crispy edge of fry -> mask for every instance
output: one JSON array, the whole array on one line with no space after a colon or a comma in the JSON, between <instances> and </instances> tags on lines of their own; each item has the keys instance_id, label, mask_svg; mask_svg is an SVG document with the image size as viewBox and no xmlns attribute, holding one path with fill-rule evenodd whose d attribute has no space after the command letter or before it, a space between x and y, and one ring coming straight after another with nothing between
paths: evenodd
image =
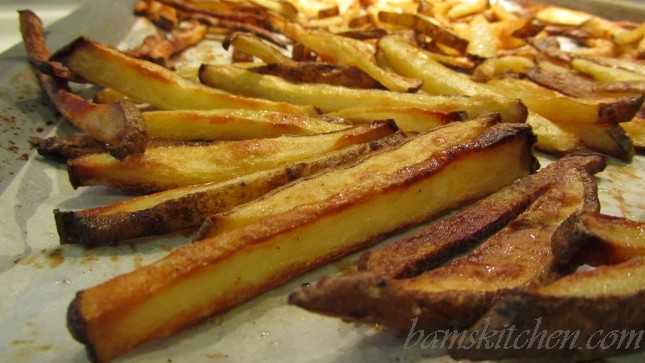
<instances>
[{"instance_id":1,"label":"crispy edge of fry","mask_svg":"<svg viewBox=\"0 0 645 363\"><path fill-rule=\"evenodd\" d=\"M134 104L124 101L117 101L107 105L95 104L88 101L70 91L65 81L42 73L35 69L37 78L42 88L55 106L67 120L99 141L106 143L106 148L114 157L122 159L129 155L145 152L147 141L147 134L141 113ZM33 12L25 10L20 12L20 24L25 46L30 57L44 62L48 61L50 53L45 42L45 32L41 21Z\"/></svg>"},{"instance_id":2,"label":"crispy edge of fry","mask_svg":"<svg viewBox=\"0 0 645 363\"><path fill-rule=\"evenodd\" d=\"M591 271L578 272L565 277L551 284L529 291L512 293L493 307L475 324L465 332L465 337L484 326L490 330L503 330L512 325L519 332L540 330L542 336L551 336L555 331L565 333L566 342L558 349L540 349L539 344L529 344L525 339L518 349L489 349L474 339L469 349L450 348L449 353L454 359L472 359L479 360L517 358L565 359L569 361L586 361L631 352L643 348L633 341L638 335L639 330L642 338L642 327L645 323L642 312L642 301L645 297L645 291L641 285L628 292L620 294L607 294L606 290L592 291L585 295L571 293L571 289L599 279L606 284L620 284L632 274L639 274L631 277L637 281L642 278L645 258L639 257L617 265L603 266ZM600 348L599 339L587 345L598 331L617 332L620 343ZM626 346L622 345L626 338Z\"/></svg>"},{"instance_id":3,"label":"crispy edge of fry","mask_svg":"<svg viewBox=\"0 0 645 363\"><path fill-rule=\"evenodd\" d=\"M69 211L53 210L61 244L65 243L80 244L91 247L116 243L137 238L169 233L199 226L207 216L225 211L235 206L252 200L284 184L313 174L322 170L335 167L357 159L376 151L396 146L406 139L400 131L392 135L366 143L356 145L315 158L292 164L272 170L259 172L237 179L220 183L209 183L174 189L117 203L107 206L77 211Z\"/></svg>"},{"instance_id":4,"label":"crispy edge of fry","mask_svg":"<svg viewBox=\"0 0 645 363\"><path fill-rule=\"evenodd\" d=\"M598 151L624 161L630 161L635 154L635 149L632 141L620 124L613 123L607 124L599 124L589 125L577 124L561 125L562 128L575 134L580 137L586 147L593 150Z\"/></svg>"},{"instance_id":5,"label":"crispy edge of fry","mask_svg":"<svg viewBox=\"0 0 645 363\"><path fill-rule=\"evenodd\" d=\"M394 120L399 128L405 132L424 132L436 127L452 122L467 120L467 113L458 111L446 113L419 107L406 107L386 106L359 107L349 108L326 114L326 116L333 117L337 117L355 123L368 123L376 120L389 119Z\"/></svg>"},{"instance_id":6,"label":"crispy edge of fry","mask_svg":"<svg viewBox=\"0 0 645 363\"><path fill-rule=\"evenodd\" d=\"M207 33L207 26L193 21L191 27L187 29L173 29L169 35L161 33L154 34L146 37L140 45L127 51L127 54L133 57L154 62L158 64L165 65L170 57L186 49L195 45L204 39Z\"/></svg>"},{"instance_id":7,"label":"crispy edge of fry","mask_svg":"<svg viewBox=\"0 0 645 363\"><path fill-rule=\"evenodd\" d=\"M78 293L69 306L67 318L68 328L75 339L86 345L89 356L99 361L109 360L147 341L171 334L208 316L240 303L311 269L363 246L370 244L395 230L429 217L424 203L421 211L411 211L402 215L397 208L385 208L391 213L375 213L381 221L372 225L365 225L357 232L355 223L342 223L378 206L405 205L410 198L419 199L417 187L428 186L426 190L430 193L432 183L447 183L460 188L447 180L444 173L472 173L475 166L494 166L505 160L510 163L505 170L507 176L490 180L491 185L476 183L480 188L469 193L446 193L447 200L441 203L441 209L453 207L467 199L483 194L529 172L533 157L530 150L533 137L527 125L505 124L491 129L475 141L434 155L416 168L385 185L379 190L361 190L360 185L321 202L306 205L209 239L202 240L176 250L162 260ZM219 280L218 288L195 289L198 284L209 284ZM302 244L323 235L330 245L324 243ZM176 299L191 301L190 305L178 304ZM288 256L292 256L290 263L283 262ZM507 157L511 153L517 156L511 160ZM248 261L255 261L250 271ZM306 254L302 247L311 248ZM273 263L278 258L282 263Z\"/></svg>"},{"instance_id":8,"label":"crispy edge of fry","mask_svg":"<svg viewBox=\"0 0 645 363\"><path fill-rule=\"evenodd\" d=\"M468 41L460 37L452 31L442 25L436 20L431 17L420 14L412 14L398 13L383 11L378 12L378 20L382 22L398 25L414 29L416 31L426 35L440 43L448 46L456 50L461 53L465 52L468 45Z\"/></svg>"},{"instance_id":9,"label":"crispy edge of fry","mask_svg":"<svg viewBox=\"0 0 645 363\"><path fill-rule=\"evenodd\" d=\"M310 106L295 105L264 100L241 97L210 88L187 80L167 69L153 63L129 57L115 49L98 43L83 37L79 37L56 53L52 58L65 64L75 72L79 73L89 80L103 86L112 88L124 94L146 102L162 109L195 109L228 108L262 109L290 113L313 115L317 112Z\"/></svg>"},{"instance_id":10,"label":"crispy edge of fry","mask_svg":"<svg viewBox=\"0 0 645 363\"><path fill-rule=\"evenodd\" d=\"M558 250L560 254L571 260L576 256L576 262L588 264L594 266L605 264L621 263L638 256L645 256L645 223L619 217L604 215L599 213L587 212L572 215L555 234L552 242L554 250Z\"/></svg>"},{"instance_id":11,"label":"crispy edge of fry","mask_svg":"<svg viewBox=\"0 0 645 363\"><path fill-rule=\"evenodd\" d=\"M281 164L304 159L346 147L350 145L371 141L394 133L399 130L393 121L386 120L323 134L296 136L289 136L252 140L238 140L206 145L176 145L174 151L170 147L156 148L148 148L145 153L131 156L121 161L116 160L106 154L94 154L71 160L67 163L70 182L74 188L82 186L105 185L145 193L150 193L199 183L223 181L258 171L272 169Z\"/></svg>"},{"instance_id":12,"label":"crispy edge of fry","mask_svg":"<svg viewBox=\"0 0 645 363\"><path fill-rule=\"evenodd\" d=\"M431 224L423 230L408 238L401 240L377 250L367 252L360 256L359 269L375 273L385 278L407 278L433 268L471 247L504 226L522 212L539 196L558 182L566 170L573 168L584 170L594 174L604 169L607 160L599 155L570 155L531 175L525 177L494 194L466 208L455 215Z\"/></svg>"},{"instance_id":13,"label":"crispy edge of fry","mask_svg":"<svg viewBox=\"0 0 645 363\"><path fill-rule=\"evenodd\" d=\"M282 53L278 47L265 42L259 37L253 34L237 32L232 32L222 43L223 49L228 50L231 46L234 48L261 59L265 64L280 63L289 63L294 62L293 60Z\"/></svg>"}]
</instances>

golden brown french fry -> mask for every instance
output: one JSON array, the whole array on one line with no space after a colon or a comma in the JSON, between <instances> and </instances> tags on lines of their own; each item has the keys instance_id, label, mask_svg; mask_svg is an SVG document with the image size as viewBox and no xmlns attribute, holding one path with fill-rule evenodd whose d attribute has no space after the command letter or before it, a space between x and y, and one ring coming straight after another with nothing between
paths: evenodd
<instances>
[{"instance_id":1,"label":"golden brown french fry","mask_svg":"<svg viewBox=\"0 0 645 363\"><path fill-rule=\"evenodd\" d=\"M281 113L272 111L235 109L221 109L217 110L187 110L165 111L151 111L142 113L150 138L165 138L183 140L234 140L255 139L275 137L283 135L310 135L338 131L350 127L350 124L333 123L307 116Z\"/></svg>"},{"instance_id":2,"label":"golden brown french fry","mask_svg":"<svg viewBox=\"0 0 645 363\"><path fill-rule=\"evenodd\" d=\"M69 67L72 71L81 75L88 80L103 86L112 88L123 94L146 102L161 109L202 109L225 108L261 109L289 113L313 115L317 112L311 107L270 102L265 100L250 99L229 94L191 82L158 65L129 57L114 49L82 37L76 40L55 54L53 58Z\"/></svg>"},{"instance_id":3,"label":"golden brown french fry","mask_svg":"<svg viewBox=\"0 0 645 363\"><path fill-rule=\"evenodd\" d=\"M478 13L469 24L470 40L466 52L469 57L476 59L487 59L497 57L497 41L492 31L491 26L484 16ZM484 0L485 4L488 1Z\"/></svg>"},{"instance_id":4,"label":"golden brown french fry","mask_svg":"<svg viewBox=\"0 0 645 363\"><path fill-rule=\"evenodd\" d=\"M645 223L598 213L579 213L570 217L567 221L567 225L560 228L560 234L553 241L553 249L559 250L561 254L570 256L576 262L593 266L620 263L639 256L645 256Z\"/></svg>"},{"instance_id":5,"label":"golden brown french fry","mask_svg":"<svg viewBox=\"0 0 645 363\"><path fill-rule=\"evenodd\" d=\"M325 59L329 59L333 62L341 65L357 67L365 72L389 90L397 92L416 92L421 86L423 82L417 79L406 78L396 73L382 69L377 64L374 56L375 50L372 46L360 40L350 38L336 35L326 32L309 30L299 33L298 41Z\"/></svg>"},{"instance_id":6,"label":"golden brown french fry","mask_svg":"<svg viewBox=\"0 0 645 363\"><path fill-rule=\"evenodd\" d=\"M588 13L555 6L548 6L536 13L535 17L543 22L564 25L579 26L590 19L592 15Z\"/></svg>"},{"instance_id":7,"label":"golden brown french fry","mask_svg":"<svg viewBox=\"0 0 645 363\"><path fill-rule=\"evenodd\" d=\"M635 118L628 122L622 123L621 126L625 131L631 140L635 149L640 152L645 152L645 120L641 118Z\"/></svg>"},{"instance_id":8,"label":"golden brown french fry","mask_svg":"<svg viewBox=\"0 0 645 363\"><path fill-rule=\"evenodd\" d=\"M488 0L473 0L475 1L458 2L447 11L446 15L451 19L455 19L463 17L468 15L477 14L482 12L488 8L489 2Z\"/></svg>"},{"instance_id":9,"label":"golden brown french fry","mask_svg":"<svg viewBox=\"0 0 645 363\"><path fill-rule=\"evenodd\" d=\"M133 49L127 51L128 55L133 57L150 61L158 64L165 65L170 57L198 43L204 39L208 28L204 25L193 21L191 28L186 29L174 30L168 35L161 33L154 34L144 38L143 43Z\"/></svg>"},{"instance_id":10,"label":"golden brown french fry","mask_svg":"<svg viewBox=\"0 0 645 363\"><path fill-rule=\"evenodd\" d=\"M419 14L410 14L381 11L378 14L379 21L386 23L394 24L413 29L418 32L424 34L440 43L450 47L462 53L465 52L468 45L468 41L458 36L448 28L443 26L434 19L430 17Z\"/></svg>"},{"instance_id":11,"label":"golden brown french fry","mask_svg":"<svg viewBox=\"0 0 645 363\"><path fill-rule=\"evenodd\" d=\"M598 124L593 126L578 124L573 124L563 125L562 127L580 136L588 148L604 153L624 161L630 161L636 152L632 141L620 124L611 123L609 124Z\"/></svg>"},{"instance_id":12,"label":"golden brown french fry","mask_svg":"<svg viewBox=\"0 0 645 363\"><path fill-rule=\"evenodd\" d=\"M96 361L107 361L147 341L172 334L213 314L236 305L311 269L371 243L404 226L422 221L437 213L461 204L466 200L487 194L530 172L533 165L530 129L524 125L499 124L471 142L431 154L422 162L382 181L377 188L364 188L358 184L323 201L312 203L269 217L235 230L179 248L162 260L78 293L68 309L68 326L73 336L85 345L90 356ZM368 217L373 223L362 223ZM378 173L372 173L372 178L379 178ZM494 177L481 178L482 174Z\"/></svg>"},{"instance_id":13,"label":"golden brown french fry","mask_svg":"<svg viewBox=\"0 0 645 363\"><path fill-rule=\"evenodd\" d=\"M322 83L339 86L354 88L375 88L382 89L383 86L363 71L354 67L342 66L334 64L314 62L291 62L289 63L277 63L252 67L247 69L256 73L271 75L277 76L293 83Z\"/></svg>"},{"instance_id":14,"label":"golden brown french fry","mask_svg":"<svg viewBox=\"0 0 645 363\"><path fill-rule=\"evenodd\" d=\"M500 113L504 122L524 122L526 115L526 107L518 100L514 100L492 96L478 95L471 97L445 96L433 96L425 94L410 94L379 90L373 90L353 89L323 84L294 84L273 76L256 74L246 70L224 65L203 65L200 70L200 79L204 84L238 94L304 105L312 105L324 112L332 112L354 107L358 104L365 106L397 105L403 107L418 107L443 112L465 111L470 118L489 113Z\"/></svg>"},{"instance_id":15,"label":"golden brown french fry","mask_svg":"<svg viewBox=\"0 0 645 363\"><path fill-rule=\"evenodd\" d=\"M626 30L619 32L614 33L612 36L613 41L617 43L622 45L639 42L645 35L645 23L643 23L634 29L628 31Z\"/></svg>"},{"instance_id":16,"label":"golden brown french fry","mask_svg":"<svg viewBox=\"0 0 645 363\"><path fill-rule=\"evenodd\" d=\"M295 184L223 214L212 216L200 232L200 238L211 237L219 233L252 223L266 216L286 211L301 204L316 201L321 201L331 196L339 190L345 190L350 188L354 185L360 184L367 189L375 187L380 182L380 178L373 179L369 177L376 169L385 178L390 175L394 175L404 168L415 164L421 161L433 152L462 143L469 142L495 123L495 117L482 117L481 119L459 123L454 123L415 137L395 150L375 155L357 165L352 165L318 177L305 180Z\"/></svg>"},{"instance_id":17,"label":"golden brown french fry","mask_svg":"<svg viewBox=\"0 0 645 363\"><path fill-rule=\"evenodd\" d=\"M73 186L107 185L146 192L153 192L200 183L225 181L259 171L275 168L283 164L290 163L343 148L353 144L368 142L394 133L397 129L393 122L378 122L370 125L362 125L332 133L307 136L291 136L254 140L227 141L205 146L184 146L149 148L142 154L134 155L121 161L115 159L106 154L90 155L72 160L68 164L70 179Z\"/></svg>"},{"instance_id":18,"label":"golden brown french fry","mask_svg":"<svg viewBox=\"0 0 645 363\"><path fill-rule=\"evenodd\" d=\"M498 232L463 256L455 259L444 265L409 278L397 279L388 279L372 272L362 271L324 278L314 285L309 285L290 295L289 302L312 311L353 321L382 324L400 329L408 329L413 322L415 329L463 329L473 324L490 308L513 290L524 290L553 281L568 271L560 266L561 260L551 248L551 236L561 223L572 213L579 210L598 210L599 204L596 194L596 186L591 176L583 171L570 168L555 185L537 198L527 209Z\"/></svg>"},{"instance_id":19,"label":"golden brown french fry","mask_svg":"<svg viewBox=\"0 0 645 363\"><path fill-rule=\"evenodd\" d=\"M328 113L325 116L336 117L355 123L368 123L377 120L391 119L395 121L398 127L405 132L424 132L436 127L452 122L465 120L467 116L464 112L455 112L449 113L434 111L427 109L416 107L377 106L371 107L361 107L349 108L334 112Z\"/></svg>"},{"instance_id":20,"label":"golden brown french fry","mask_svg":"<svg viewBox=\"0 0 645 363\"><path fill-rule=\"evenodd\" d=\"M309 176L321 170L334 167L351 162L370 153L398 145L406 139L400 131L390 136L342 149L266 171L261 171L220 183L206 183L173 189L124 201L107 206L77 211L54 211L59 236L61 243L83 244L90 247L118 243L122 241L180 231L189 228L196 228L210 215L223 212L236 206L250 201L272 190L297 179Z\"/></svg>"},{"instance_id":21,"label":"golden brown french fry","mask_svg":"<svg viewBox=\"0 0 645 363\"><path fill-rule=\"evenodd\" d=\"M531 60L527 58L519 56L505 56L507 57L491 58L486 60L479 65L473 72L472 79L477 82L485 82L491 79L503 78L509 74L523 72L535 68L535 63Z\"/></svg>"},{"instance_id":22,"label":"golden brown french fry","mask_svg":"<svg viewBox=\"0 0 645 363\"><path fill-rule=\"evenodd\" d=\"M621 69L603 65L584 59L573 59L571 63L571 67L582 73L588 74L596 80L601 82L614 81L641 81L645 80L645 75L636 73L629 70Z\"/></svg>"},{"instance_id":23,"label":"golden brown french fry","mask_svg":"<svg viewBox=\"0 0 645 363\"><path fill-rule=\"evenodd\" d=\"M222 45L227 51L231 46L238 50L254 56L262 60L265 64L280 63L289 63L294 61L292 59L284 55L280 49L275 46L264 41L255 35L248 33L243 33L235 32L226 38L222 44Z\"/></svg>"}]
</instances>

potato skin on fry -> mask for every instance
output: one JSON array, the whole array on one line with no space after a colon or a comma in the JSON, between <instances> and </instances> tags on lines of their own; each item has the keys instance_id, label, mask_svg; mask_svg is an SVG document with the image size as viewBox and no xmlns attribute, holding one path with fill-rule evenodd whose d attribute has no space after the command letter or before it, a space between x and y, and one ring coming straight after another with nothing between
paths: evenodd
<instances>
[{"instance_id":1,"label":"potato skin on fry","mask_svg":"<svg viewBox=\"0 0 645 363\"><path fill-rule=\"evenodd\" d=\"M363 246L373 243L402 228L429 218L428 214L456 206L477 195L486 194L529 172L534 163L530 149L534 137L526 125L500 124L495 126L473 141L435 153L378 188L365 190L358 185L350 190L341 192L321 202L307 204L208 239L198 241L176 250L162 260L78 293L68 309L68 327L75 338L86 345L89 355L99 361L107 361L147 341L169 335L210 315L235 305L307 271ZM496 169L495 178L475 182L471 176L482 170ZM442 193L440 202L433 198L436 188L456 189L460 192ZM418 203L414 209L402 207L422 197L429 203ZM373 218L374 224L359 223L367 215Z\"/></svg>"}]
</instances>

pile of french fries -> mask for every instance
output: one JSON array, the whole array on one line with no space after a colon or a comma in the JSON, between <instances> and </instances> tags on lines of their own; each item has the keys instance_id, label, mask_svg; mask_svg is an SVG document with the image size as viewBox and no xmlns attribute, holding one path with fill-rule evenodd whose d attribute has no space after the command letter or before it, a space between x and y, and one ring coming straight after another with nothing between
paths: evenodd
<instances>
[{"instance_id":1,"label":"pile of french fries","mask_svg":"<svg viewBox=\"0 0 645 363\"><path fill-rule=\"evenodd\" d=\"M70 333L86 346L90 358L106 362L148 341L174 333L334 259L498 191L537 170L533 148L559 156L586 149L626 161L645 148L645 115L643 109L645 82L645 25L609 21L594 15L526 1L452 0L368 1L274 0L139 0L133 10L158 28L134 49L120 50L81 36L53 54L48 50L42 25L34 12L21 11L21 28L31 63L44 91L61 114L81 131L75 138L33 139L41 154L65 160L73 187L104 185L141 193L137 198L102 207L77 211L54 211L61 242L91 247L115 244L188 229L198 230L193 242L153 264L79 292L67 311ZM576 204L549 223L544 241L575 211L583 218L599 211L583 203L594 198L585 174L563 173L567 176L560 189L544 183L535 192L581 191ZM218 40L231 57L193 67L180 61L184 50ZM72 90L75 83L88 83L98 88L93 99L85 99ZM325 313L305 296L291 302ZM536 200L536 194L515 210L514 217ZM468 311L471 325L482 315ZM494 306L488 296L479 308ZM409 317L399 313L396 322Z\"/></svg>"}]
</instances>

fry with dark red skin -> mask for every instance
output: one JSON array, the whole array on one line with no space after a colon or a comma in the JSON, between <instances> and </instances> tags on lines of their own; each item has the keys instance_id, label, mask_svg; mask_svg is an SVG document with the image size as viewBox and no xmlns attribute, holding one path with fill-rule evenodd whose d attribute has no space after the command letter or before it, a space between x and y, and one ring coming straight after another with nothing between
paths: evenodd
<instances>
[{"instance_id":1,"label":"fry with dark red skin","mask_svg":"<svg viewBox=\"0 0 645 363\"><path fill-rule=\"evenodd\" d=\"M134 104L126 101L119 101L106 105L92 103L71 92L65 80L35 70L39 83L52 102L64 117L76 126L82 129L95 139L106 144L106 148L115 158L122 159L129 155L145 152L147 137L144 121L140 111ZM41 21L33 12L26 10L20 12L20 22L24 43L30 58L40 63L48 63L51 54L45 43L45 32Z\"/></svg>"}]
</instances>

